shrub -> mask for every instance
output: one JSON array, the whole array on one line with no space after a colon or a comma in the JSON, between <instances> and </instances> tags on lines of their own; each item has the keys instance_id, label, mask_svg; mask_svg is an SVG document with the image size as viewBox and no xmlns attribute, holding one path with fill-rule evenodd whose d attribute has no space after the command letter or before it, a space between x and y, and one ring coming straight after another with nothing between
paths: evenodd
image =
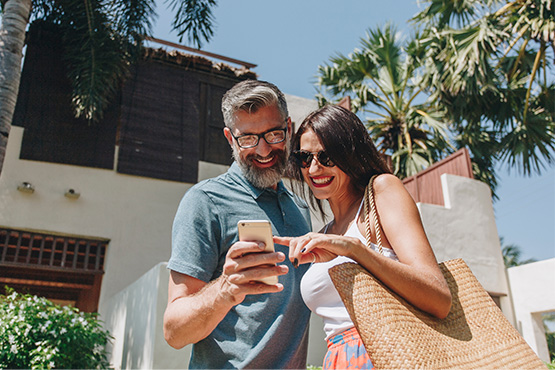
<instances>
[{"instance_id":1,"label":"shrub","mask_svg":"<svg viewBox=\"0 0 555 370\"><path fill-rule=\"evenodd\" d=\"M8 288L6 295L0 295L0 368L51 369L55 368L74 369L103 369L109 366L105 347L110 337L107 331L102 328L95 314L79 312L77 308L57 305L44 298L30 295L22 295Z\"/></svg>"}]
</instances>

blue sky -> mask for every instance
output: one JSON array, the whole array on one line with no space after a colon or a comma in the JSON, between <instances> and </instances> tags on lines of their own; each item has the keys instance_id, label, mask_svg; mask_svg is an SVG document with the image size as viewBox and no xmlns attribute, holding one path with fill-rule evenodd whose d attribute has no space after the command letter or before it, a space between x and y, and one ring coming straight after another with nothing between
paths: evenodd
<instances>
[{"instance_id":1,"label":"blue sky","mask_svg":"<svg viewBox=\"0 0 555 370\"><path fill-rule=\"evenodd\" d=\"M204 50L259 65L253 69L261 79L276 83L285 93L312 99L315 93L313 85L318 67L337 53L347 54L357 47L366 30L390 22L401 32L407 35L410 30L407 22L420 8L415 0L346 0L342 1L322 0L219 0L214 12L216 26L214 38L203 46ZM509 174L506 167L500 166L498 194L501 199L494 204L499 235L504 237L504 244L516 244L521 248L523 259L533 258L541 260L555 257L555 167L548 167L541 176L523 177L514 170ZM158 0L158 17L152 36L169 41L178 42L177 34L170 32L172 16L162 0Z\"/></svg>"}]
</instances>

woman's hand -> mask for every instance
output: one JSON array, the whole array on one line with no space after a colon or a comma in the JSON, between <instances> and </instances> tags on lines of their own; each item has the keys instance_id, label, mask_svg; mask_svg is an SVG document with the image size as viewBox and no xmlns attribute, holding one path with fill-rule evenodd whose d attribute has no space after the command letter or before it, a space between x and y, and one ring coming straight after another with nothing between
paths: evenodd
<instances>
[{"instance_id":1,"label":"woman's hand","mask_svg":"<svg viewBox=\"0 0 555 370\"><path fill-rule=\"evenodd\" d=\"M330 261L339 256L343 256L352 257L356 249L364 246L359 240L355 238L331 234L310 233L299 237L281 237L273 236L274 243L289 246L289 258L295 267L299 264L325 262Z\"/></svg>"}]
</instances>

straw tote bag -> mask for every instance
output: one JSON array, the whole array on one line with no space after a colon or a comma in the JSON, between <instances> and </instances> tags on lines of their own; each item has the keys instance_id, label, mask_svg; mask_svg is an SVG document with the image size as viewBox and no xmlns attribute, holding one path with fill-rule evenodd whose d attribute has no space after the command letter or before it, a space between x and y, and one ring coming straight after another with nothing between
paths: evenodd
<instances>
[{"instance_id":1,"label":"straw tote bag","mask_svg":"<svg viewBox=\"0 0 555 370\"><path fill-rule=\"evenodd\" d=\"M332 280L342 299L376 369L546 369L545 365L530 348L483 288L462 259L456 259L440 263L439 266L447 282L452 295L452 307L446 319L439 319L416 308L391 290L360 265L353 263L346 263L332 267L329 271ZM382 253L380 225L373 198L373 177L367 188L365 196L365 220L367 245L370 241L370 226L369 207L371 208L379 249Z\"/></svg>"}]
</instances>

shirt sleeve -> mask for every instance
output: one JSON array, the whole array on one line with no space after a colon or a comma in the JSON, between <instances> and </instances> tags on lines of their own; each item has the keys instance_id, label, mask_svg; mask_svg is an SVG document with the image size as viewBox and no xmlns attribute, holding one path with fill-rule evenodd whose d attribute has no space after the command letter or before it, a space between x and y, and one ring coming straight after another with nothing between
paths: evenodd
<instances>
[{"instance_id":1,"label":"shirt sleeve","mask_svg":"<svg viewBox=\"0 0 555 370\"><path fill-rule=\"evenodd\" d=\"M195 186L188 191L181 201L175 216L172 231L172 250L171 257L168 263L168 268L177 272L208 282L215 278L220 267L221 233L221 227L217 213L217 208L209 196L199 187Z\"/></svg>"}]
</instances>

